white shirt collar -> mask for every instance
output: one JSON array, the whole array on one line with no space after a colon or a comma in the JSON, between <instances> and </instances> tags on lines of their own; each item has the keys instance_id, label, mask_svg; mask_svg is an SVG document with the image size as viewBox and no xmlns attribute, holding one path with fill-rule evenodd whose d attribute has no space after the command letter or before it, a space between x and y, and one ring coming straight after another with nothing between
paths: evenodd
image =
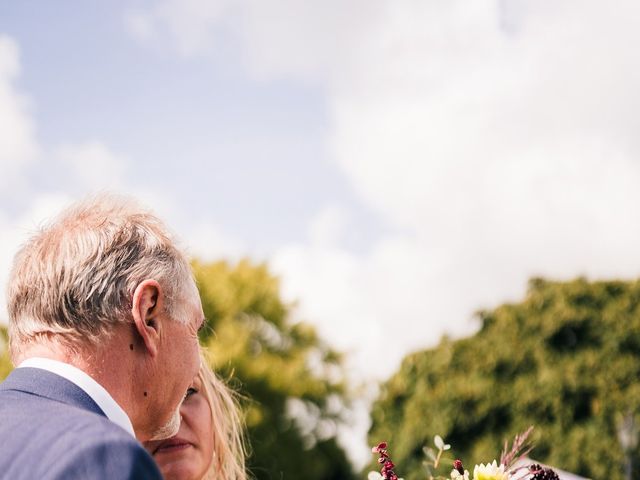
<instances>
[{"instance_id":1,"label":"white shirt collar","mask_svg":"<svg viewBox=\"0 0 640 480\"><path fill-rule=\"evenodd\" d=\"M115 423L135 437L135 435L131 421L126 413L107 391L107 390L86 373L76 367L66 363L50 359L38 357L33 357L23 361L17 368L29 367L42 369L58 375L70 381L87 393L106 415L108 419Z\"/></svg>"}]
</instances>

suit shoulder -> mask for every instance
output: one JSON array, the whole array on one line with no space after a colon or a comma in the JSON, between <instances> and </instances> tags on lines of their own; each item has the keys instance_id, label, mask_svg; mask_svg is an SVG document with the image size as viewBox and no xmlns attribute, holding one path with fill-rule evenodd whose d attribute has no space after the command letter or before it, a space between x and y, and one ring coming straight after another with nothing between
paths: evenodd
<instances>
[{"instance_id":1,"label":"suit shoulder","mask_svg":"<svg viewBox=\"0 0 640 480\"><path fill-rule=\"evenodd\" d=\"M57 461L53 459L49 462L52 466L49 471L52 479L81 479L90 478L99 480L118 479L138 479L161 480L162 477L155 463L149 454L133 439L127 434L129 438L118 436L108 436L104 438L95 438L87 439L80 447L75 449L63 458Z\"/></svg>"},{"instance_id":2,"label":"suit shoulder","mask_svg":"<svg viewBox=\"0 0 640 480\"><path fill-rule=\"evenodd\" d=\"M31 395L3 393L0 397L0 439L11 439L0 452L0 470L13 479L79 479L83 478L108 479L162 479L152 458L129 433L102 415L62 403Z\"/></svg>"}]
</instances>

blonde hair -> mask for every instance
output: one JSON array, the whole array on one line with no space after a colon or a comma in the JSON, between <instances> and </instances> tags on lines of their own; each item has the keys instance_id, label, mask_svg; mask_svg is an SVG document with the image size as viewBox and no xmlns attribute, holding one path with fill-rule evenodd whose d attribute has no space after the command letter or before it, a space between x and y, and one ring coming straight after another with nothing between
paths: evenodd
<instances>
[{"instance_id":1,"label":"blonde hair","mask_svg":"<svg viewBox=\"0 0 640 480\"><path fill-rule=\"evenodd\" d=\"M16 254L8 284L7 296L8 303L10 349L13 355L18 347L43 335L54 334L70 345L87 342L94 344L112 332L115 324L131 320L131 300L138 283L151 277L161 284L170 316L174 318L183 318L176 311L176 300L184 295L192 274L187 258L176 246L165 226L156 216L142 209L131 199L114 195L102 194L73 205L61 213L53 222L39 230Z\"/></svg>"},{"instance_id":2,"label":"blonde hair","mask_svg":"<svg viewBox=\"0 0 640 480\"><path fill-rule=\"evenodd\" d=\"M201 359L200 378L204 387L204 394L210 407L212 416L213 458L210 466L204 478L208 480L216 479L227 480L247 480L248 478L245 466L246 446L244 435L244 423L241 416L236 394L214 373L204 355Z\"/></svg>"}]
</instances>

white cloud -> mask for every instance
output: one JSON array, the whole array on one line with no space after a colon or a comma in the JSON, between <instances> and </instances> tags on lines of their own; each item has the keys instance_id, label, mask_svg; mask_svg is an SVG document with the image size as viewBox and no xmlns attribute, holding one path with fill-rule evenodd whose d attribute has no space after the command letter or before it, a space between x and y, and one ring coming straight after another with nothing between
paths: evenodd
<instances>
[{"instance_id":1,"label":"white cloud","mask_svg":"<svg viewBox=\"0 0 640 480\"><path fill-rule=\"evenodd\" d=\"M404 48L379 49L376 64L369 64L368 52L363 52L361 73L336 86L332 102L335 115L334 148L338 161L363 197L391 223L411 231L419 269L424 273L422 293L416 291L397 303L423 313L423 320L407 326L397 345L402 349L414 347L416 335L432 345L443 331L464 332L460 327L473 310L516 297L524 291L526 277L539 274L564 278L580 275L635 277L640 269L640 223L636 218L640 177L635 112L640 101L635 81L640 74L640 60L628 50L640 37L630 18L637 16L638 5L627 1L613 11L597 3L573 3L574 8L539 7L531 2L517 34L507 34L497 29L496 14L489 2L474 2L483 8L459 12L454 1L446 7L431 1L421 12L396 9L395 21L379 25L373 36L392 38ZM393 262L401 278L412 266L403 263L402 249L395 249Z\"/></svg>"},{"instance_id":2,"label":"white cloud","mask_svg":"<svg viewBox=\"0 0 640 480\"><path fill-rule=\"evenodd\" d=\"M154 21L152 16L144 11L134 10L125 11L124 20L125 26L128 32L136 39L144 43L149 42L154 37L155 33Z\"/></svg>"},{"instance_id":3,"label":"white cloud","mask_svg":"<svg viewBox=\"0 0 640 480\"><path fill-rule=\"evenodd\" d=\"M34 135L34 125L30 115L30 102L27 96L16 90L14 83L20 73L19 49L17 44L12 38L0 34L0 133L0 185L0 191L8 193L14 191L16 187L16 182L20 182L20 173L38 155L38 147Z\"/></svg>"},{"instance_id":4,"label":"white cloud","mask_svg":"<svg viewBox=\"0 0 640 480\"><path fill-rule=\"evenodd\" d=\"M581 17L554 11L531 15L516 37L499 32L494 15L478 15L472 23L463 15L441 14L433 7L416 21L416 11L399 12L395 31L391 23L381 25L371 34L377 37L394 36L398 45L415 45L411 48L379 49L377 63L384 65L387 71L381 75L363 52L361 74L340 84L332 100L335 114L335 150L338 160L363 195L391 220L448 242L452 228L469 235L482 225L514 227L528 231L564 222L571 211L592 217L595 200L616 201L609 192L630 188L627 173L637 178L638 170L633 161L634 121L629 106L639 103L634 81L624 77L638 75L640 63L630 54L626 66L617 58L636 34L623 18L634 14L621 8L620 19L603 19L598 9L581 8ZM535 216L530 228L511 221L519 211ZM591 34L598 29L613 33L605 38ZM485 12L494 13L486 1L486 7Z\"/></svg>"},{"instance_id":5,"label":"white cloud","mask_svg":"<svg viewBox=\"0 0 640 480\"><path fill-rule=\"evenodd\" d=\"M315 77L326 86L332 121L332 145L336 160L365 202L402 233L375 240L368 255L354 255L335 244L320 246L314 243L284 247L275 258L307 312L344 344L361 342L364 324L370 331L384 331L384 341L394 338L397 352L434 343L444 331L465 333L472 311L522 295L528 277L538 274L561 277L585 274L596 276L635 276L640 268L640 222L635 220L639 195L640 169L636 114L640 103L637 80L640 75L640 59L631 50L640 38L634 23L640 6L628 0L611 9L598 2L474 1L414 1L369 3L352 8L317 2L245 2L240 30L254 68L262 74L285 77Z\"/></svg>"},{"instance_id":6,"label":"white cloud","mask_svg":"<svg viewBox=\"0 0 640 480\"><path fill-rule=\"evenodd\" d=\"M68 172L74 179L74 183L84 191L92 191L108 189L113 190L121 189L124 185L127 161L124 157L115 154L105 145L99 141L93 140L82 143L62 145L55 150L54 156L64 170Z\"/></svg>"},{"instance_id":7,"label":"white cloud","mask_svg":"<svg viewBox=\"0 0 640 480\"><path fill-rule=\"evenodd\" d=\"M357 255L338 246L315 242L285 246L272 257L272 266L282 279L283 294L288 301L300 300L297 313L299 317L316 323L322 335L340 349L349 353L349 364L355 377L366 376L383 379L396 369L400 360L409 350L421 348L434 342L445 331L459 335L469 332L472 327L469 303L477 306L487 299L485 288L471 285L465 278L452 279L450 283L440 282L441 278L451 279L449 270L457 266L447 251L430 252L416 239L403 236L381 238L367 255ZM464 294L469 300L459 301L459 295ZM518 292L524 283L515 286ZM506 291L513 294L513 286ZM488 274L489 279L498 276Z\"/></svg>"},{"instance_id":8,"label":"white cloud","mask_svg":"<svg viewBox=\"0 0 640 480\"><path fill-rule=\"evenodd\" d=\"M233 260L238 260L246 256L247 248L243 241L230 235L221 227L214 225L204 219L187 228L188 232L183 242L188 246L189 252L195 257L204 261L211 261L218 260L222 258Z\"/></svg>"},{"instance_id":9,"label":"white cloud","mask_svg":"<svg viewBox=\"0 0 640 480\"><path fill-rule=\"evenodd\" d=\"M333 205L322 210L316 217L311 220L308 231L310 240L312 244L322 246L339 246L349 222L349 215L347 211L337 205Z\"/></svg>"},{"instance_id":10,"label":"white cloud","mask_svg":"<svg viewBox=\"0 0 640 480\"><path fill-rule=\"evenodd\" d=\"M260 77L295 78L330 86L351 73L352 55L361 41L371 42L367 32L370 24L384 19L386 9L385 2L378 0L360 0L347 2L336 0L302 2L294 0L280 0L267 2L259 0L245 0L243 4L239 34L245 46L250 69Z\"/></svg>"},{"instance_id":11,"label":"white cloud","mask_svg":"<svg viewBox=\"0 0 640 480\"><path fill-rule=\"evenodd\" d=\"M160 0L149 8L125 11L124 24L134 38L148 44L151 39L163 43L167 40L173 50L186 57L200 55L215 48L225 48L224 44L216 43L222 37L239 41L246 56L246 66L256 75L263 77L292 77L315 83L322 82L334 77L340 77L349 66L349 55L353 48L353 43L361 36L366 36L366 31L371 21L385 17L385 3L380 0L361 0L346 2L338 0L312 1L301 2L296 0Z\"/></svg>"},{"instance_id":12,"label":"white cloud","mask_svg":"<svg viewBox=\"0 0 640 480\"><path fill-rule=\"evenodd\" d=\"M170 38L175 49L184 56L193 56L209 50L214 39L214 31L212 27L220 22L229 11L233 3L229 0L163 0L147 10L141 9L126 11L124 17L125 26L133 37L144 43L166 36Z\"/></svg>"}]
</instances>

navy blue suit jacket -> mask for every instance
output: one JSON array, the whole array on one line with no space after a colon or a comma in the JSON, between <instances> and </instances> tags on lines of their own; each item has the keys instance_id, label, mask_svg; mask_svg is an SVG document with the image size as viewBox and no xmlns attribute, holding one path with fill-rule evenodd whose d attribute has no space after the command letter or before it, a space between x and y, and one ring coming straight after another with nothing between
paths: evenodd
<instances>
[{"instance_id":1,"label":"navy blue suit jacket","mask_svg":"<svg viewBox=\"0 0 640 480\"><path fill-rule=\"evenodd\" d=\"M162 476L152 458L128 432L109 420L93 400L81 389L71 382L57 375L41 369L24 367L14 370L0 386L0 479L23 480L97 479L101 480L138 479L162 480Z\"/></svg>"}]
</instances>

